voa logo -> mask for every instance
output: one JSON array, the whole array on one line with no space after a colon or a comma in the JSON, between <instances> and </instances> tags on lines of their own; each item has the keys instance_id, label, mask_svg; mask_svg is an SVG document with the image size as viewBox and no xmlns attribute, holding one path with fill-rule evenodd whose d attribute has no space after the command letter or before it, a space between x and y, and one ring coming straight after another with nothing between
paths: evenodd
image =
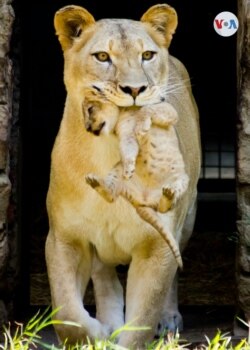
<instances>
[{"instance_id":1,"label":"voa logo","mask_svg":"<svg viewBox=\"0 0 250 350\"><path fill-rule=\"evenodd\" d=\"M239 24L238 21L237 17L232 13L227 11L225 11L220 13L215 17L214 22L214 28L217 33L218 34L224 37L226 37L231 36L237 32Z\"/></svg>"}]
</instances>

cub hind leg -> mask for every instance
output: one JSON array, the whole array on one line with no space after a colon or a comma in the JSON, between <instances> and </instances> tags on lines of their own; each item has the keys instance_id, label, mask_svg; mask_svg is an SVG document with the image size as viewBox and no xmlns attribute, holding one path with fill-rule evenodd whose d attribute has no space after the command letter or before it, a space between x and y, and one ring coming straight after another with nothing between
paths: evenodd
<instances>
[{"instance_id":1,"label":"cub hind leg","mask_svg":"<svg viewBox=\"0 0 250 350\"><path fill-rule=\"evenodd\" d=\"M119 196L120 192L121 182L120 180L122 176L122 168L119 162L105 178L103 178L94 174L87 174L85 178L86 182L102 196L106 201L111 202L115 201L118 196Z\"/></svg>"},{"instance_id":2,"label":"cub hind leg","mask_svg":"<svg viewBox=\"0 0 250 350\"><path fill-rule=\"evenodd\" d=\"M189 178L187 174L183 171L185 170L183 168L182 171L179 175L178 173L173 177L173 181L171 183L165 184L162 188L162 193L157 209L160 213L164 213L171 209L173 205L175 205L178 200L186 191L188 187L189 182Z\"/></svg>"},{"instance_id":3,"label":"cub hind leg","mask_svg":"<svg viewBox=\"0 0 250 350\"><path fill-rule=\"evenodd\" d=\"M168 187L163 187L162 191L162 195L160 199L157 207L157 211L161 212L159 213L164 213L171 209L173 203L174 195L173 191Z\"/></svg>"},{"instance_id":4,"label":"cub hind leg","mask_svg":"<svg viewBox=\"0 0 250 350\"><path fill-rule=\"evenodd\" d=\"M94 189L107 201L111 203L115 201L120 195L127 199L131 204L135 207L146 204L144 199L143 199L141 186L138 182L136 186L133 179L123 180L123 167L121 163L118 163L108 175L104 178L94 174L88 174L85 178L86 182Z\"/></svg>"}]
</instances>

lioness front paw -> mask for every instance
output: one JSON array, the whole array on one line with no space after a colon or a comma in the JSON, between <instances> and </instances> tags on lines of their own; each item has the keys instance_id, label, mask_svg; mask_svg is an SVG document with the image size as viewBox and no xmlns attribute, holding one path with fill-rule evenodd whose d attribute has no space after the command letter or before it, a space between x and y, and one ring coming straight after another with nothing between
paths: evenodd
<instances>
[{"instance_id":1,"label":"lioness front paw","mask_svg":"<svg viewBox=\"0 0 250 350\"><path fill-rule=\"evenodd\" d=\"M100 194L106 201L111 203L112 202L114 201L114 197L112 193L109 189L105 184L105 181L104 181L97 176L93 174L90 174L86 175L85 179L87 183L88 184Z\"/></svg>"},{"instance_id":2,"label":"lioness front paw","mask_svg":"<svg viewBox=\"0 0 250 350\"><path fill-rule=\"evenodd\" d=\"M103 324L99 321L97 319L91 318L90 331L89 335L91 339L105 339L109 338L113 330L109 325Z\"/></svg>"}]
</instances>

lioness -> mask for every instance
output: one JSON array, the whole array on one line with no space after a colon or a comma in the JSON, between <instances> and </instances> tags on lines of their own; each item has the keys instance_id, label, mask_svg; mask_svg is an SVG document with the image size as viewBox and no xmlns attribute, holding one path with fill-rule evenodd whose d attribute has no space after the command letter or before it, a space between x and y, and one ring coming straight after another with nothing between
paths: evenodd
<instances>
[{"instance_id":1,"label":"lioness","mask_svg":"<svg viewBox=\"0 0 250 350\"><path fill-rule=\"evenodd\" d=\"M170 249L152 226L142 220L130 203L120 197L112 204L108 203L85 182L84 178L89 172L104 176L120 160L118 140L113 131L114 126L104 114L100 124L88 132L84 126L84 96L82 87L91 84L100 90L104 87L110 101L120 107L143 106L158 103L164 94L177 111L179 118L176 128L189 182L188 190L173 209L161 216L164 224L183 248L191 235L195 217L197 186L200 169L200 151L198 114L188 80L188 74L182 64L168 54L168 48L177 25L177 16L175 10L166 4L152 6L139 21L123 19L105 19L96 21L86 9L76 6L66 6L55 14L55 28L64 53L65 62L64 77L67 93L64 114L52 153L50 184L47 197L47 206L50 228L46 243L46 258L53 308L62 306L56 318L77 322L81 327L57 325L56 330L60 340L68 338L69 342L83 341L87 338L106 338L111 331L130 321L139 326L149 326L150 330L121 333L118 341L122 346L143 348L145 342L153 338L157 325L160 330L166 327L172 330L181 327L181 316L178 311L176 292L176 281L177 263ZM96 307L96 318L92 318L83 306L83 298L90 277L94 284ZM119 264L129 264L126 291L126 310L124 319L123 291L114 267ZM145 187L150 186L150 177L144 177ZM169 76L168 91L165 91Z\"/></svg>"}]
</instances>

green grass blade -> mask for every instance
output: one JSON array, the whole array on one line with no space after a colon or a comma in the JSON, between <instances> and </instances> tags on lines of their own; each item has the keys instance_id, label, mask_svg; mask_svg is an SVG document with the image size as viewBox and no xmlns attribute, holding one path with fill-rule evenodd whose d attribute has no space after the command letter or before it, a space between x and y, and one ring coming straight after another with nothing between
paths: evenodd
<instances>
[{"instance_id":1,"label":"green grass blade","mask_svg":"<svg viewBox=\"0 0 250 350\"><path fill-rule=\"evenodd\" d=\"M146 327L132 326L132 325L135 321L135 320L127 323L121 327L117 329L110 335L109 339L110 341L114 341L118 337L121 332L128 331L139 331L150 330L150 327Z\"/></svg>"}]
</instances>

